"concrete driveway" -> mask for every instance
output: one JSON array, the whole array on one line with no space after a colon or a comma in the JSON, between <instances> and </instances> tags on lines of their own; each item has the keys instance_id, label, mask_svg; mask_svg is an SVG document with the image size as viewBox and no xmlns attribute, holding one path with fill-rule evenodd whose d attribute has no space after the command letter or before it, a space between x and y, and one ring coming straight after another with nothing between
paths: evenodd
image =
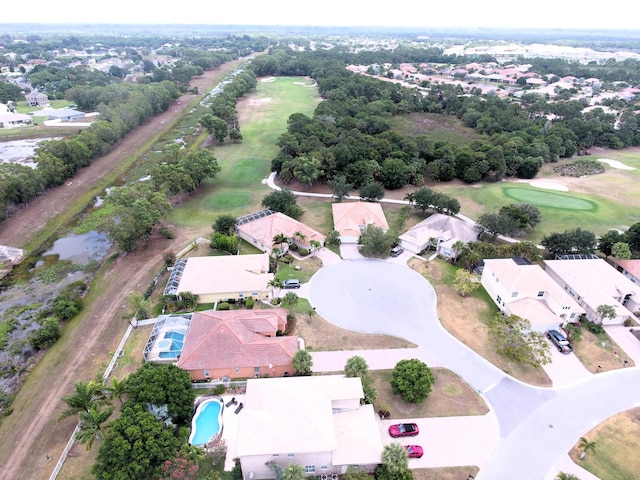
<instances>
[{"instance_id":1,"label":"concrete driveway","mask_svg":"<svg viewBox=\"0 0 640 480\"><path fill-rule=\"evenodd\" d=\"M322 317L343 328L368 333L390 334L409 340L422 337L426 334L430 326L438 323L435 312L436 295L434 290L424 277L403 265L381 260L365 259L338 262L321 269L309 281L309 299L312 305Z\"/></svg>"},{"instance_id":2,"label":"concrete driveway","mask_svg":"<svg viewBox=\"0 0 640 480\"><path fill-rule=\"evenodd\" d=\"M551 343L551 363L542 366L551 379L553 387L560 387L565 386L588 379L593 375L585 367L574 353L564 354L558 351L556 347Z\"/></svg>"}]
</instances>

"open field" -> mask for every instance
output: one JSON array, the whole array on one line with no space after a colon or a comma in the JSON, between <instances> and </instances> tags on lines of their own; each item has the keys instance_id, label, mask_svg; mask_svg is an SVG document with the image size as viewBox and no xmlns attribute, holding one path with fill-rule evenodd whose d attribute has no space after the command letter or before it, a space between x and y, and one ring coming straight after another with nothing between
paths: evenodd
<instances>
[{"instance_id":1,"label":"open field","mask_svg":"<svg viewBox=\"0 0 640 480\"><path fill-rule=\"evenodd\" d=\"M596 443L595 452L589 451L583 459L579 458L581 452L577 444L570 450L569 454L574 462L592 473L602 480L636 480L640 471L640 457L638 453L640 446L640 407L623 412L608 419L583 435L588 441Z\"/></svg>"},{"instance_id":2,"label":"open field","mask_svg":"<svg viewBox=\"0 0 640 480\"><path fill-rule=\"evenodd\" d=\"M489 409L479 394L462 379L446 368L431 368L436 380L428 397L424 402L414 404L406 402L392 392L390 383L393 370L377 370L369 372L369 376L373 379L373 384L378 393L375 403L376 411L384 405L388 407L391 419L441 417L471 415L483 415L488 413Z\"/></svg>"},{"instance_id":3,"label":"open field","mask_svg":"<svg viewBox=\"0 0 640 480\"><path fill-rule=\"evenodd\" d=\"M414 113L412 114L394 117L393 122L393 130L405 135L418 135L423 134L433 141L446 141L461 146L467 145L475 140L486 139L486 137L477 133L471 128L465 127L462 122L456 116L450 115L441 115L429 113Z\"/></svg>"}]
</instances>

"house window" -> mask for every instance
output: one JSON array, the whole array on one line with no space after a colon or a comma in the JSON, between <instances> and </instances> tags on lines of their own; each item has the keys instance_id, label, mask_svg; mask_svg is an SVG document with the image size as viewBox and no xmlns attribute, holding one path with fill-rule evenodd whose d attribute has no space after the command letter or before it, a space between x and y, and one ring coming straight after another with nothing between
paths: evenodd
<instances>
[{"instance_id":1,"label":"house window","mask_svg":"<svg viewBox=\"0 0 640 480\"><path fill-rule=\"evenodd\" d=\"M271 455L274 457L279 457L279 454L276 453L276 454Z\"/></svg>"},{"instance_id":2,"label":"house window","mask_svg":"<svg viewBox=\"0 0 640 480\"><path fill-rule=\"evenodd\" d=\"M257 296L258 294L258 292L252 292L253 297L254 296Z\"/></svg>"},{"instance_id":3,"label":"house window","mask_svg":"<svg viewBox=\"0 0 640 480\"><path fill-rule=\"evenodd\" d=\"M243 293L239 293L238 296L239 298L243 298L244 296L244 294Z\"/></svg>"},{"instance_id":4,"label":"house window","mask_svg":"<svg viewBox=\"0 0 640 480\"><path fill-rule=\"evenodd\" d=\"M518 296L518 292L513 292L511 295L512 298L516 298Z\"/></svg>"},{"instance_id":5,"label":"house window","mask_svg":"<svg viewBox=\"0 0 640 480\"><path fill-rule=\"evenodd\" d=\"M328 465L321 465L320 469L323 470L328 470Z\"/></svg>"},{"instance_id":6,"label":"house window","mask_svg":"<svg viewBox=\"0 0 640 480\"><path fill-rule=\"evenodd\" d=\"M544 291L539 291L537 295L539 297L543 297L544 295Z\"/></svg>"},{"instance_id":7,"label":"house window","mask_svg":"<svg viewBox=\"0 0 640 480\"><path fill-rule=\"evenodd\" d=\"M259 367L254 367L254 376L257 378L259 378L260 374L260 367L258 366Z\"/></svg>"},{"instance_id":8,"label":"house window","mask_svg":"<svg viewBox=\"0 0 640 480\"><path fill-rule=\"evenodd\" d=\"M240 373L240 368L238 367L235 368L235 373L238 374Z\"/></svg>"},{"instance_id":9,"label":"house window","mask_svg":"<svg viewBox=\"0 0 640 480\"><path fill-rule=\"evenodd\" d=\"M294 457L294 453L289 453L288 452L287 457Z\"/></svg>"},{"instance_id":10,"label":"house window","mask_svg":"<svg viewBox=\"0 0 640 480\"><path fill-rule=\"evenodd\" d=\"M571 313L570 315L570 319L574 319L576 315L575 313Z\"/></svg>"},{"instance_id":11,"label":"house window","mask_svg":"<svg viewBox=\"0 0 640 480\"><path fill-rule=\"evenodd\" d=\"M204 376L207 378L211 377L210 376L209 370L208 369L204 369Z\"/></svg>"},{"instance_id":12,"label":"house window","mask_svg":"<svg viewBox=\"0 0 640 480\"><path fill-rule=\"evenodd\" d=\"M316 469L315 470L315 465L307 465L303 468L305 468L305 471L307 474L312 473L310 474L315 473Z\"/></svg>"},{"instance_id":13,"label":"house window","mask_svg":"<svg viewBox=\"0 0 640 480\"><path fill-rule=\"evenodd\" d=\"M501 297L499 294L496 298L496 301L499 305L502 301Z\"/></svg>"}]
</instances>

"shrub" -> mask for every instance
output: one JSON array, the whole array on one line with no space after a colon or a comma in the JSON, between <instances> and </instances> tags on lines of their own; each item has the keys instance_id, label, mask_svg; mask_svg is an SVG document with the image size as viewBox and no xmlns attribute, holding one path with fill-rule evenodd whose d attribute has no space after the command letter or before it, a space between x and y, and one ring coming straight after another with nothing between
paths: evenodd
<instances>
[{"instance_id":1,"label":"shrub","mask_svg":"<svg viewBox=\"0 0 640 480\"><path fill-rule=\"evenodd\" d=\"M306 256L310 254L309 250L305 249L300 249L300 252L299 252L301 256Z\"/></svg>"},{"instance_id":2,"label":"shrub","mask_svg":"<svg viewBox=\"0 0 640 480\"><path fill-rule=\"evenodd\" d=\"M44 320L43 327L39 329L31 339L31 343L34 348L38 350L46 349L56 343L56 341L60 338L61 334L58 318L50 317Z\"/></svg>"},{"instance_id":3,"label":"shrub","mask_svg":"<svg viewBox=\"0 0 640 480\"><path fill-rule=\"evenodd\" d=\"M217 395L221 395L225 393L226 391L226 386L223 384L218 384L214 389L214 393Z\"/></svg>"},{"instance_id":4,"label":"shrub","mask_svg":"<svg viewBox=\"0 0 640 480\"><path fill-rule=\"evenodd\" d=\"M245 303L246 308L249 309L253 309L254 307L254 303L255 303L253 298L251 297L247 298L247 299Z\"/></svg>"},{"instance_id":5,"label":"shrub","mask_svg":"<svg viewBox=\"0 0 640 480\"><path fill-rule=\"evenodd\" d=\"M633 320L631 318L627 318L623 323L623 326L628 327L633 326L634 324Z\"/></svg>"},{"instance_id":6,"label":"shrub","mask_svg":"<svg viewBox=\"0 0 640 480\"><path fill-rule=\"evenodd\" d=\"M218 304L217 310L229 310L230 308L230 304L227 302L222 302Z\"/></svg>"},{"instance_id":7,"label":"shrub","mask_svg":"<svg viewBox=\"0 0 640 480\"><path fill-rule=\"evenodd\" d=\"M596 335L600 334L605 333L605 331L604 327L600 324L595 323L587 320L584 323L585 328L590 332Z\"/></svg>"}]
</instances>

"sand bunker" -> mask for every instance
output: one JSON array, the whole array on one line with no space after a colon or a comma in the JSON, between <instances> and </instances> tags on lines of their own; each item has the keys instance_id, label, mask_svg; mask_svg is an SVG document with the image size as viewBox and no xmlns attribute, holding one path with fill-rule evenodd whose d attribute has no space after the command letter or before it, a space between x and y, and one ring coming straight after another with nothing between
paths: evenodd
<instances>
[{"instance_id":1,"label":"sand bunker","mask_svg":"<svg viewBox=\"0 0 640 480\"><path fill-rule=\"evenodd\" d=\"M534 187L559 191L563 191L565 192L569 191L568 187L558 182L539 180L529 182L530 185Z\"/></svg>"},{"instance_id":2,"label":"sand bunker","mask_svg":"<svg viewBox=\"0 0 640 480\"><path fill-rule=\"evenodd\" d=\"M613 168L621 169L626 170L635 170L635 168L618 161L609 159L598 159L598 161L606 163Z\"/></svg>"},{"instance_id":3,"label":"sand bunker","mask_svg":"<svg viewBox=\"0 0 640 480\"><path fill-rule=\"evenodd\" d=\"M273 82L277 79L274 77L269 77L261 79L261 82L267 83L269 82Z\"/></svg>"}]
</instances>

